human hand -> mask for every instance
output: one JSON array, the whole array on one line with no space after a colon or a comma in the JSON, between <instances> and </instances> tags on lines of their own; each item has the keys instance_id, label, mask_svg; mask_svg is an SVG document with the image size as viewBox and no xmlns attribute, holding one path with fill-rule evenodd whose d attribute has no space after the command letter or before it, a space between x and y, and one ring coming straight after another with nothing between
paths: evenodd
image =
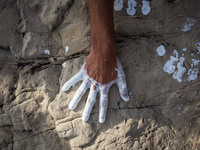
<instances>
[{"instance_id":1,"label":"human hand","mask_svg":"<svg viewBox=\"0 0 200 150\"><path fill-rule=\"evenodd\" d=\"M99 107L99 122L102 123L105 121L107 108L108 106L108 96L109 90L112 85L116 83L119 89L119 92L121 97L124 101L128 101L129 99L128 93L125 76L123 69L119 60L118 58L117 60L117 68L114 69L117 71L117 78L104 85L96 81L88 76L87 71L85 68L85 63L82 67L79 72L66 82L62 88L62 91L66 91L73 85L78 82L82 80L83 81L73 98L69 104L69 108L70 110L74 110L88 88L90 88L90 90L86 103L82 117L82 121L87 121L89 118L92 109L94 104L95 104L96 100L97 93L99 93L100 102Z\"/></svg>"}]
</instances>

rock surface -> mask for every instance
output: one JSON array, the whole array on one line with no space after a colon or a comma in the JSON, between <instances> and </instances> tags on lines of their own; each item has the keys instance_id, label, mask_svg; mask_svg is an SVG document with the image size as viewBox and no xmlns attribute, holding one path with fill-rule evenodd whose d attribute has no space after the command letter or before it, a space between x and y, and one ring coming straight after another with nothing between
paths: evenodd
<instances>
[{"instance_id":1,"label":"rock surface","mask_svg":"<svg viewBox=\"0 0 200 150\"><path fill-rule=\"evenodd\" d=\"M115 27L118 52L127 80L130 96L130 102L125 102L120 98L117 87L113 86L110 91L107 118L104 124L98 123L98 103L95 104L89 122L82 122L81 117L87 97L86 93L76 109L72 111L68 110L68 105L80 84L73 87L66 93L62 92L61 88L65 82L78 72L90 49L90 30L88 6L88 0L0 0L0 7L0 100L0 150L26 150L45 149L49 150L90 149L119 149L152 150L160 149L165 150L186 149L198 150L200 146L200 100L200 80L199 76L200 45L198 46L200 39L200 1L192 0L156 0L150 1L151 12L147 15L142 15L142 0L137 0L136 14L132 16L128 15L126 11L128 1L124 0L124 8L120 11L115 11ZM162 69L172 55L176 61L172 62L168 69L175 68L170 75ZM164 46L166 52L163 56L159 56L156 50L160 45ZM184 60L182 65L180 62L182 56ZM69 51L64 50L68 45ZM181 72L181 68L186 72ZM177 78L183 80L179 82Z\"/></svg>"}]
</instances>

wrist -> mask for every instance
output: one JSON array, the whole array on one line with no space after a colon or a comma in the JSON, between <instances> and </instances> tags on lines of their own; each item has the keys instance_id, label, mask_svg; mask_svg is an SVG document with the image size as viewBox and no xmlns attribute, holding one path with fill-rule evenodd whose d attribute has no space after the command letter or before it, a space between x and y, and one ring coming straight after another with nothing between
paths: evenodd
<instances>
[{"instance_id":1,"label":"wrist","mask_svg":"<svg viewBox=\"0 0 200 150\"><path fill-rule=\"evenodd\" d=\"M91 49L90 53L94 55L94 56L98 55L96 56L104 56L106 57L115 56L117 55L116 44L115 42L102 41L102 42L98 40L97 42L91 44Z\"/></svg>"}]
</instances>

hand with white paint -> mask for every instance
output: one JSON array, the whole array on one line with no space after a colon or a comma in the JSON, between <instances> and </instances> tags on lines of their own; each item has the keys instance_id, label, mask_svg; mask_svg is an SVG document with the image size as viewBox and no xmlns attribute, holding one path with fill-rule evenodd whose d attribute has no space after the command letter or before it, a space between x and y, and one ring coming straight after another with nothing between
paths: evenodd
<instances>
[{"instance_id":1,"label":"hand with white paint","mask_svg":"<svg viewBox=\"0 0 200 150\"><path fill-rule=\"evenodd\" d=\"M90 89L90 90L84 111L83 112L82 118L83 122L88 120L93 107L96 101L96 97L98 92L99 94L99 122L102 123L105 121L108 104L108 96L109 90L112 85L116 83L119 89L119 92L121 97L124 101L128 101L129 99L128 93L125 76L120 62L118 58L117 60L117 68L115 69L117 72L117 78L104 85L96 81L87 74L87 70L85 68L85 63L82 67L79 72L75 75L68 81L66 82L62 88L62 91L66 91L72 86L76 83L82 80L83 81L73 98L69 104L69 108L70 110L74 110L88 88Z\"/></svg>"},{"instance_id":2,"label":"hand with white paint","mask_svg":"<svg viewBox=\"0 0 200 150\"><path fill-rule=\"evenodd\" d=\"M108 104L108 98L109 90L112 85L116 83L119 89L119 92L123 100L128 101L129 99L127 87L124 73L120 62L117 58L117 48L115 38L114 29L113 6L113 0L106 1L108 0L89 0L90 19L91 27L91 50L86 60L86 62L78 73L68 81L64 85L62 89L63 91L67 91L71 86L78 82L82 80L83 81L69 105L69 109L74 110L84 94L89 87L90 90L84 111L83 110L82 120L87 121L91 113L93 107L96 101L96 97L99 92L99 122L102 123L105 121ZM122 0L118 2L123 2Z\"/></svg>"}]
</instances>

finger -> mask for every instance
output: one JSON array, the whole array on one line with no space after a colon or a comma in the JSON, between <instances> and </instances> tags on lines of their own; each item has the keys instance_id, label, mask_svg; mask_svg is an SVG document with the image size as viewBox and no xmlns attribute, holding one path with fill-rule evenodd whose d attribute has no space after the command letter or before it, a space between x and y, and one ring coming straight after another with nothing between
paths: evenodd
<instances>
[{"instance_id":1,"label":"finger","mask_svg":"<svg viewBox=\"0 0 200 150\"><path fill-rule=\"evenodd\" d=\"M117 84L121 98L125 101L128 101L129 99L128 91L126 81L125 75L123 69L119 60L118 58L117 60L117 64L118 68L116 69L118 72Z\"/></svg>"},{"instance_id":2,"label":"finger","mask_svg":"<svg viewBox=\"0 0 200 150\"><path fill-rule=\"evenodd\" d=\"M99 121L100 123L104 123L106 116L107 109L108 105L108 97L109 87L104 86L104 88L103 86L100 90L100 96L99 111Z\"/></svg>"},{"instance_id":3,"label":"finger","mask_svg":"<svg viewBox=\"0 0 200 150\"><path fill-rule=\"evenodd\" d=\"M70 101L69 108L70 110L74 110L81 99L85 93L87 91L88 87L89 86L87 81L84 81L78 89L72 100Z\"/></svg>"},{"instance_id":4,"label":"finger","mask_svg":"<svg viewBox=\"0 0 200 150\"><path fill-rule=\"evenodd\" d=\"M90 89L89 95L87 100L86 105L84 109L83 115L82 116L82 120L86 122L89 118L90 114L94 104L96 102L97 88L95 91L92 87L94 86L92 85Z\"/></svg>"},{"instance_id":5,"label":"finger","mask_svg":"<svg viewBox=\"0 0 200 150\"><path fill-rule=\"evenodd\" d=\"M121 98L125 101L129 101L129 98L127 86L125 77L119 77L117 83L117 84Z\"/></svg>"},{"instance_id":6,"label":"finger","mask_svg":"<svg viewBox=\"0 0 200 150\"><path fill-rule=\"evenodd\" d=\"M63 91L67 91L71 86L80 81L83 79L84 69L81 69L80 71L69 80L63 85L62 90Z\"/></svg>"}]
</instances>

